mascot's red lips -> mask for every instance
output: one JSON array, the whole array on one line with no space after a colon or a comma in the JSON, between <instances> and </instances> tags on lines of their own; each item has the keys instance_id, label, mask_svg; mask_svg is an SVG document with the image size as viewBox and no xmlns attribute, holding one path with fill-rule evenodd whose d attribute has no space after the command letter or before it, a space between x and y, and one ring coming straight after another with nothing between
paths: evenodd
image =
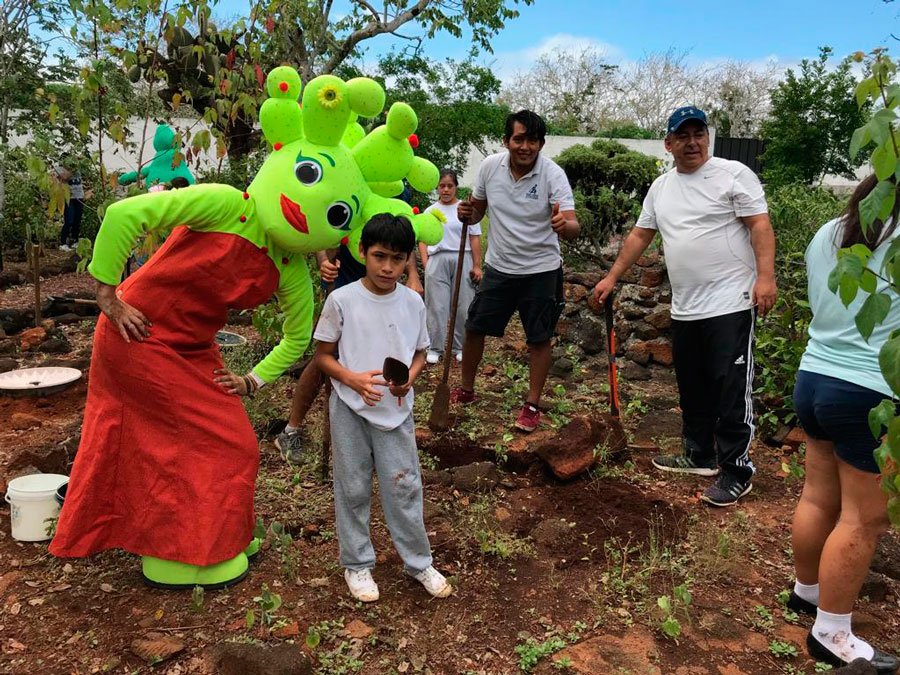
<instances>
[{"instance_id":1,"label":"mascot's red lips","mask_svg":"<svg viewBox=\"0 0 900 675\"><path fill-rule=\"evenodd\" d=\"M301 233L308 234L308 229L306 216L304 215L300 206L282 193L280 199L280 204L283 216L289 223L293 227Z\"/></svg>"}]
</instances>

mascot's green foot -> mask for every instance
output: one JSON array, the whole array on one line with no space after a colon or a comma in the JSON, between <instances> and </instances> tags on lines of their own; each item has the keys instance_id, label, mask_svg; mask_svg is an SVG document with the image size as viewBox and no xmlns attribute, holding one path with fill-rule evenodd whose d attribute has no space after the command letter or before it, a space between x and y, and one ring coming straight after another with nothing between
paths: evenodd
<instances>
[{"instance_id":1,"label":"mascot's green foot","mask_svg":"<svg viewBox=\"0 0 900 675\"><path fill-rule=\"evenodd\" d=\"M245 578L248 572L248 556L242 552L232 559L208 566L200 566L146 556L142 558L143 577L146 583L152 587L177 590L193 588L197 586L212 590L237 584Z\"/></svg>"},{"instance_id":2,"label":"mascot's green foot","mask_svg":"<svg viewBox=\"0 0 900 675\"><path fill-rule=\"evenodd\" d=\"M261 545L261 539L255 536L251 541L243 553L252 561L259 552Z\"/></svg>"}]
</instances>

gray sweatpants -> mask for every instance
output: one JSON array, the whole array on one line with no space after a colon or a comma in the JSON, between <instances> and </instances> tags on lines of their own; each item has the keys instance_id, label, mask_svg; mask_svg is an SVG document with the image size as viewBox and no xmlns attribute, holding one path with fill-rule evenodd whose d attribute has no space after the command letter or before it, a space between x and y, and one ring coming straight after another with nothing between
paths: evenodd
<instances>
[{"instance_id":1,"label":"gray sweatpants","mask_svg":"<svg viewBox=\"0 0 900 675\"><path fill-rule=\"evenodd\" d=\"M377 473L382 507L391 538L407 572L415 575L433 564L423 518L423 491L415 437L415 429L412 414L398 427L389 431L381 431L351 410L333 391L329 403L332 449L336 521L340 552L340 565L351 570L372 569L376 560L369 529L373 466Z\"/></svg>"},{"instance_id":2,"label":"gray sweatpants","mask_svg":"<svg viewBox=\"0 0 900 675\"><path fill-rule=\"evenodd\" d=\"M447 328L458 256L458 252L442 251L429 256L425 276L425 300L427 311L427 325L432 351L441 353L445 349ZM452 350L457 353L462 350L467 312L475 293L475 289L469 276L473 263L471 252L467 252L464 259Z\"/></svg>"}]
</instances>

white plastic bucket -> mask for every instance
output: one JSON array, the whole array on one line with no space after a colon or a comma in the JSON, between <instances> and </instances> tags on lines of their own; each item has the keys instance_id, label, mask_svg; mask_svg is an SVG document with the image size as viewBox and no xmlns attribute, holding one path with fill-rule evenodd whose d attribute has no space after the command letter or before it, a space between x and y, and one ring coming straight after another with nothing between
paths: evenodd
<instances>
[{"instance_id":1,"label":"white plastic bucket","mask_svg":"<svg viewBox=\"0 0 900 675\"><path fill-rule=\"evenodd\" d=\"M11 532L14 540L30 542L46 541L52 537L47 531L53 523L49 521L58 517L60 507L55 497L56 489L69 480L67 476L56 474L33 474L14 479L9 482L5 500L11 505Z\"/></svg>"}]
</instances>

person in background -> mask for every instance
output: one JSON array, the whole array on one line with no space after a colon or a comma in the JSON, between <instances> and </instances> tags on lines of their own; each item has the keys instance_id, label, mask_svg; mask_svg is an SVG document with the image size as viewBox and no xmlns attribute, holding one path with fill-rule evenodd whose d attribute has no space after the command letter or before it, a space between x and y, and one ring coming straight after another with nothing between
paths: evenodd
<instances>
[{"instance_id":1,"label":"person in background","mask_svg":"<svg viewBox=\"0 0 900 675\"><path fill-rule=\"evenodd\" d=\"M757 314L765 316L775 303L776 289L774 269L775 241L763 188L755 174L740 162L709 156L709 132L705 112L689 105L675 110L668 120L665 148L672 153L675 167L655 180L644 199L642 211L606 277L595 286L594 296L601 304L612 292L618 279L633 265L659 232L662 239L672 292L673 355L683 420L683 455L654 457L653 466L662 471L718 477L715 483L704 491L701 498L712 506L731 506L751 491L755 468L748 454L755 430L752 404L754 327Z\"/></svg>"},{"instance_id":2,"label":"person in background","mask_svg":"<svg viewBox=\"0 0 900 675\"><path fill-rule=\"evenodd\" d=\"M423 491L415 435L412 384L424 368L428 338L423 301L416 292L397 284L417 246L414 231L406 217L379 213L365 224L359 245L367 268L364 278L332 292L325 301L314 335L317 344L316 365L334 383L329 403L332 444L336 525L345 580L352 596L361 602L374 602L380 593L371 573L377 560L370 536L370 515L373 469L377 473L384 516L394 544L407 574L420 582L433 597L448 597L453 589L442 574L433 567L431 550L423 519ZM387 383L382 377L382 365L387 356L408 364L408 381Z\"/></svg>"},{"instance_id":3,"label":"person in background","mask_svg":"<svg viewBox=\"0 0 900 675\"><path fill-rule=\"evenodd\" d=\"M563 169L540 152L545 142L546 124L540 116L526 109L507 116L503 138L504 150L488 157L481 163L470 200L458 202L459 219L477 223L488 213L490 221L486 262L482 281L469 308L463 350L461 384L451 392L451 401L462 406L477 400L474 388L476 372L482 359L486 335L502 337L514 312L518 311L524 329L529 352L529 391L515 422L515 428L527 432L535 431L540 422L540 400L552 361L552 339L564 304L562 263L559 240L572 240L580 233L572 191Z\"/></svg>"},{"instance_id":4,"label":"person in background","mask_svg":"<svg viewBox=\"0 0 900 675\"><path fill-rule=\"evenodd\" d=\"M85 193L82 181L82 177L71 155L66 153L53 171L54 177L59 181L68 185L69 189L69 198L66 202L64 209L64 223L60 233L60 250L67 251L73 250L80 237L80 229L83 216Z\"/></svg>"},{"instance_id":5,"label":"person in background","mask_svg":"<svg viewBox=\"0 0 900 675\"><path fill-rule=\"evenodd\" d=\"M796 580L788 602L790 609L817 617L806 641L811 657L839 668L860 657L870 661L878 673L896 673L899 660L874 648L852 632L851 613L865 578L880 535L888 529L887 496L879 484L881 476L873 453L880 443L869 428L868 413L884 399L894 396L879 367L879 351L893 330L900 329L900 303L893 303L884 322L877 326L867 341L859 332L854 319L865 299L862 293L847 307L828 287L828 278L837 263L838 250L862 243L874 251L867 267L880 271L886 252L897 235L896 226L900 200L887 224L876 220L867 233L860 225L859 202L870 193L878 182L874 174L860 183L841 216L821 226L806 250L809 301L813 317L808 329L809 339L801 360L793 397L796 412L807 437L805 483L793 520L792 535ZM878 279L876 293L890 292L886 281Z\"/></svg>"},{"instance_id":6,"label":"person in background","mask_svg":"<svg viewBox=\"0 0 900 675\"><path fill-rule=\"evenodd\" d=\"M445 168L441 172L438 188L439 200L426 210L442 212L446 220L443 237L437 245L429 246L419 242L419 250L425 274L425 300L427 311L427 322L431 345L426 357L427 364L436 364L440 359L446 343L446 334L455 279L462 226L457 214L458 177L454 170ZM481 224L469 224L466 248L467 254L464 258L457 308L452 350L457 361L462 361L462 346L465 329L465 317L475 291L475 287L482 279L481 258Z\"/></svg>"}]
</instances>

